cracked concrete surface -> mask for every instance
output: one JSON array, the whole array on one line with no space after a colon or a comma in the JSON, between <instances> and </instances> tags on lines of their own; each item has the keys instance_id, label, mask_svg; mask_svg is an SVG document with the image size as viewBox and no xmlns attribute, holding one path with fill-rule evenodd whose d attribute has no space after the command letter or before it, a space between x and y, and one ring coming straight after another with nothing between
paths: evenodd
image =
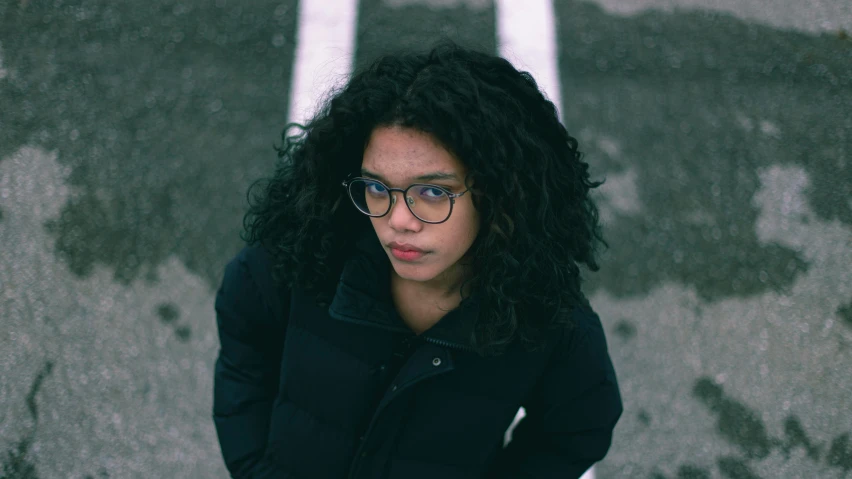
<instances>
[{"instance_id":1,"label":"cracked concrete surface","mask_svg":"<svg viewBox=\"0 0 852 479\"><path fill-rule=\"evenodd\" d=\"M849 367L852 351L852 118L852 14L846 1L780 2L767 11L754 1L637 0L630 2L564 0L554 3L563 120L577 138L595 177L607 180L597 195L610 245L599 273L587 275L586 290L603 320L624 393L625 411L609 456L597 468L597 478L696 478L852 477L852 416L847 412L852 383ZM236 252L246 186L270 170L289 105L289 87L295 48L297 0L246 3L157 0L145 8L100 0L0 2L0 371L0 478L226 477L209 414L216 343L212 301L225 262ZM496 52L494 2L361 0L355 30L355 66L390 48L417 47L443 35Z\"/></svg>"}]
</instances>

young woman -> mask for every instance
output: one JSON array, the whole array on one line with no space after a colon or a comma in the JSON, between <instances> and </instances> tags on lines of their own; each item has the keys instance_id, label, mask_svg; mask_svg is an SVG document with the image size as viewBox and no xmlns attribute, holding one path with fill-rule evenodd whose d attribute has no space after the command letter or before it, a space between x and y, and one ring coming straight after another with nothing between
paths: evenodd
<instances>
[{"instance_id":1,"label":"young woman","mask_svg":"<svg viewBox=\"0 0 852 479\"><path fill-rule=\"evenodd\" d=\"M297 136L285 132L274 177L252 187L245 225L247 246L228 265L215 303L221 347L215 370L214 419L226 465L234 477L407 479L426 478L576 478L607 453L622 406L601 323L581 291L580 263L596 271L595 246L602 244L597 211L588 193L594 187L575 141L559 121L553 104L542 95L533 79L500 58L444 43L427 53L388 55L354 77ZM521 406L527 411L507 445L503 436Z\"/></svg>"}]
</instances>

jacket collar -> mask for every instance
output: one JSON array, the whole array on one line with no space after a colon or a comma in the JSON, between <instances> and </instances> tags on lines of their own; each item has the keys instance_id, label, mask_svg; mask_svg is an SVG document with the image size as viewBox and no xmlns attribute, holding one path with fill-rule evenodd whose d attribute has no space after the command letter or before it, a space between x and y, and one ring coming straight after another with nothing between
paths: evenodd
<instances>
[{"instance_id":1,"label":"jacket collar","mask_svg":"<svg viewBox=\"0 0 852 479\"><path fill-rule=\"evenodd\" d=\"M390 291L390 261L375 232L371 227L358 239L354 253L346 262L335 294L329 307L329 315L336 319L398 332L411 333L411 329L405 324L395 309ZM425 339L436 344L459 349L471 349L474 325L479 313L480 305L475 293L449 312L436 324L421 335Z\"/></svg>"}]
</instances>

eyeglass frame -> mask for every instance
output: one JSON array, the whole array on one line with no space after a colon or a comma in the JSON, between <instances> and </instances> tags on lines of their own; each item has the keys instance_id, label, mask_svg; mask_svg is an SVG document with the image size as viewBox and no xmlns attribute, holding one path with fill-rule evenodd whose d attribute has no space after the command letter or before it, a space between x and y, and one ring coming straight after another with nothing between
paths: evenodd
<instances>
[{"instance_id":1,"label":"eyeglass frame","mask_svg":"<svg viewBox=\"0 0 852 479\"><path fill-rule=\"evenodd\" d=\"M443 220L435 222L426 221L421 218L412 210L410 205L407 200L404 203L411 214L420 221L427 224L440 224L446 222L451 217L456 198L461 197L471 189L469 188L459 193L454 193L447 188L443 186L425 183L414 183L405 188L392 188L385 184L381 181L374 178L357 176L345 179L341 184L345 189L350 199L357 210L368 217L377 218L386 216L395 204L396 200L396 196L392 194L395 191L402 192L403 198L407 198L407 193L412 187L419 186L424 186L440 190L446 194L450 200L450 209L446 218ZM365 212L359 208L352 194L350 187L351 183L358 180L378 183L387 190L390 199L387 210L383 213L379 215L373 215Z\"/></svg>"}]
</instances>

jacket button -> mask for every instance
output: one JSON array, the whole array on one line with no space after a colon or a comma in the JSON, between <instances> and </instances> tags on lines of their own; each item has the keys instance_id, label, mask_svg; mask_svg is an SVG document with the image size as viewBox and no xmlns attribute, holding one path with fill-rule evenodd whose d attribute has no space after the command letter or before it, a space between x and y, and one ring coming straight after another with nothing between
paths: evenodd
<instances>
[{"instance_id":1,"label":"jacket button","mask_svg":"<svg viewBox=\"0 0 852 479\"><path fill-rule=\"evenodd\" d=\"M434 357L432 361L433 366L437 366L436 367L441 365L442 361L440 357Z\"/></svg>"},{"instance_id":2,"label":"jacket button","mask_svg":"<svg viewBox=\"0 0 852 479\"><path fill-rule=\"evenodd\" d=\"M398 388L398 386L394 385L393 387L392 385L391 391L396 391Z\"/></svg>"}]
</instances>

